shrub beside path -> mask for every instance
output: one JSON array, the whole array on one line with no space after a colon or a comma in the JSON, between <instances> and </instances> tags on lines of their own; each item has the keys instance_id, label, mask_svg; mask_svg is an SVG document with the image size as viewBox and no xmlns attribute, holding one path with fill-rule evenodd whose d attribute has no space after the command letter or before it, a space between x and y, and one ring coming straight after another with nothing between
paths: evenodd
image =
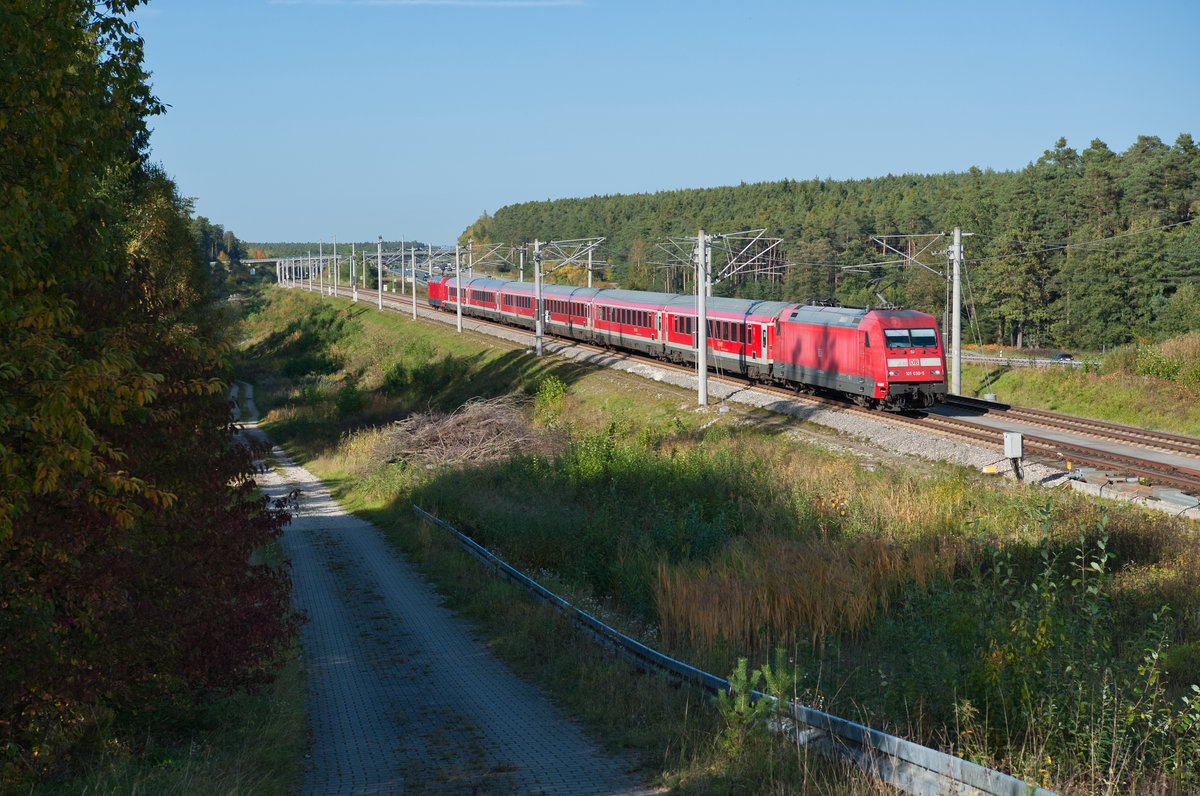
<instances>
[{"instance_id":1,"label":"shrub beside path","mask_svg":"<svg viewBox=\"0 0 1200 796\"><path fill-rule=\"evenodd\" d=\"M448 611L417 571L388 546L377 528L340 510L320 481L273 446L276 468L257 479L261 488L274 499L298 488L303 493L282 541L292 567L294 605L309 618L302 631L313 747L301 789L303 794L484 793L609 795L654 793L629 773L632 763L603 753L535 688L506 670L474 636L471 626ZM258 428L252 386L239 382L241 418L246 434L267 439Z\"/></svg>"}]
</instances>

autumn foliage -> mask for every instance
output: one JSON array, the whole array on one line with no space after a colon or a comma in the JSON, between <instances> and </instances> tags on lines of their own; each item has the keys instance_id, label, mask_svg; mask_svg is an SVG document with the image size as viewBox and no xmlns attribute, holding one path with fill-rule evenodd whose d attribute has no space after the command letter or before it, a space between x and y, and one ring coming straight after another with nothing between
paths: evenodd
<instances>
[{"instance_id":1,"label":"autumn foliage","mask_svg":"<svg viewBox=\"0 0 1200 796\"><path fill-rule=\"evenodd\" d=\"M141 66L141 43L124 16L137 0L29 0L0 13L0 302L0 738L0 779L44 776L62 766L88 734L118 718L140 715L166 698L192 698L262 680L293 633L286 570L261 563L261 551L279 532L288 515L255 494L253 452L236 443L228 398L231 362L209 307L208 284L188 228L189 208L163 173L143 163L148 116L159 111Z\"/></svg>"}]
</instances>

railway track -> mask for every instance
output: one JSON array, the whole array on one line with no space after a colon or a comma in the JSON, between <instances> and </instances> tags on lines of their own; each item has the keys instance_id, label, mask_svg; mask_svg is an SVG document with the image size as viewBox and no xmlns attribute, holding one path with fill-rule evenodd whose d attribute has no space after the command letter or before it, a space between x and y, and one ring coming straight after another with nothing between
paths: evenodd
<instances>
[{"instance_id":1,"label":"railway track","mask_svg":"<svg viewBox=\"0 0 1200 796\"><path fill-rule=\"evenodd\" d=\"M978 415L993 415L1003 422L1035 427L1096 440L1097 445L1088 445L1023 433L1026 452L1047 460L1094 468L1103 471L1119 471L1157 486L1173 487L1194 494L1200 494L1200 439L1030 408L996 404L951 395L946 402L949 406L970 410ZM1195 460L1196 467L1179 466L1106 448L1107 444L1153 450ZM924 420L931 425L957 426L965 423L969 426L980 427L962 418L929 414ZM994 439L1003 433L990 429Z\"/></svg>"},{"instance_id":2,"label":"railway track","mask_svg":"<svg viewBox=\"0 0 1200 796\"><path fill-rule=\"evenodd\" d=\"M1095 440L1095 446L1023 433L1025 459L1055 467L1093 468L1099 471L1113 471L1153 486L1177 489L1192 495L1200 495L1200 439L1022 407L1018 407L959 396L949 396L945 404L971 413L966 416L950 416L934 413L895 413L868 409L845 400L758 383L734 374L722 373L721 380L820 407L861 414L879 421L910 426L922 431L1003 451L1003 430L973 421L972 417L986 415L1023 426L1031 426ZM562 340L573 346L630 361L644 361L660 368L691 374L696 368L575 340ZM1104 448L1108 444L1141 448L1195 459L1195 468L1175 465ZM412 298L384 293L384 303L395 305L396 311L409 312ZM472 316L463 316L479 326L510 330L516 327ZM443 315L422 304L420 314ZM375 291L360 291L375 300Z\"/></svg>"},{"instance_id":3,"label":"railway track","mask_svg":"<svg viewBox=\"0 0 1200 796\"><path fill-rule=\"evenodd\" d=\"M1153 430L1122 425L1109 422L1071 416L1049 411L950 396L946 399L947 404L995 415L1013 422L1105 440L1187 456L1200 457L1200 439Z\"/></svg>"}]
</instances>

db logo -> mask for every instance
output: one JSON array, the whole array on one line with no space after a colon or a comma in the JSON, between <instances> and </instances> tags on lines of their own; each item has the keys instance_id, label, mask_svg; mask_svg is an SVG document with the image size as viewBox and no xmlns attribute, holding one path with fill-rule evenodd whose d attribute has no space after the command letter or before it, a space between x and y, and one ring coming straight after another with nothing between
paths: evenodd
<instances>
[{"instance_id":1,"label":"db logo","mask_svg":"<svg viewBox=\"0 0 1200 796\"><path fill-rule=\"evenodd\" d=\"M920 366L920 358L911 358L907 361L909 366Z\"/></svg>"}]
</instances>

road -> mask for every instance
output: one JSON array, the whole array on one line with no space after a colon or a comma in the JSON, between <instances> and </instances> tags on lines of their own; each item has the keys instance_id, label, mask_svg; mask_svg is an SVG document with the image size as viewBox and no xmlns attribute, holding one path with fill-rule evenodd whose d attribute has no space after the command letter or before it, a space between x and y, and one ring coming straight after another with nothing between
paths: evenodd
<instances>
[{"instance_id":1,"label":"road","mask_svg":"<svg viewBox=\"0 0 1200 796\"><path fill-rule=\"evenodd\" d=\"M294 605L309 618L302 631L313 744L301 794L461 794L490 793L604 795L656 793L629 773L633 761L606 755L536 689L504 668L475 636L471 626L448 611L417 571L390 548L377 528L342 511L318 479L294 463L276 446L274 468L259 478L259 485L273 498L301 489L300 505L284 534L283 546L292 565ZM239 403L246 434L262 438L251 386L239 383Z\"/></svg>"}]
</instances>

